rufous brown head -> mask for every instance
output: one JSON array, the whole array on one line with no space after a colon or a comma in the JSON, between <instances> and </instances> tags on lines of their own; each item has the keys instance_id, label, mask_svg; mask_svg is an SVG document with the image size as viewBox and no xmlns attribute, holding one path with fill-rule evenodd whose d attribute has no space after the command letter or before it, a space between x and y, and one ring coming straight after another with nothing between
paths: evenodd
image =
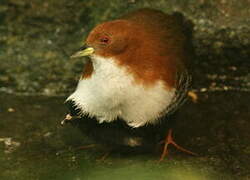
<instances>
[{"instance_id":1,"label":"rufous brown head","mask_svg":"<svg viewBox=\"0 0 250 180\"><path fill-rule=\"evenodd\" d=\"M98 56L111 58L115 60L117 64L126 67L128 71L132 73L137 81L149 84L153 83L158 80L163 80L170 87L174 86L177 72L182 69L188 56L186 49L188 39L183 31L182 23L182 19L172 15L168 15L156 10L154 11L146 9L142 9L134 13L130 13L120 19L106 22L96 26L89 34L86 40L84 49L76 53L71 57L92 56Z\"/></svg>"}]
</instances>

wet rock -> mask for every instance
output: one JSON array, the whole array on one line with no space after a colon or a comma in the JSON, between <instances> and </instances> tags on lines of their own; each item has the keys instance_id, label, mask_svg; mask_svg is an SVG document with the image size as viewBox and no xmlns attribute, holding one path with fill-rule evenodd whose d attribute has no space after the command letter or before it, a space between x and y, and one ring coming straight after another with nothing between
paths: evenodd
<instances>
[{"instance_id":1,"label":"wet rock","mask_svg":"<svg viewBox=\"0 0 250 180\"><path fill-rule=\"evenodd\" d=\"M235 73L237 77L244 76L246 81L250 80L248 75L250 51L250 26L249 13L250 1L226 0L228 1L221 0L217 1L213 0L169 1L160 0L160 1L143 0L137 1L121 1L123 0L111 1L102 0L98 1L83 1L77 0L73 2L64 0L60 1L52 0L48 2L37 1L33 2L26 0L16 1L18 0L6 1L1 1L0 10L0 90L17 93L54 95L59 93L64 94L72 91L76 84L80 73L83 67L83 63L70 61L69 56L79 47L89 31L97 24L104 21L115 18L129 11L144 7L149 7L159 9L167 13L175 11L180 11L194 23L194 43L197 57L194 61L195 66L194 75L198 77L194 88L198 89L205 88L211 83L206 78L200 79L200 74L205 74L213 72L220 74L230 75L230 71L225 69L227 65L236 67ZM231 85L233 89L241 84L242 88L249 91L250 85L242 81L236 81L236 83ZM216 81L220 90L226 83Z\"/></svg>"}]
</instances>

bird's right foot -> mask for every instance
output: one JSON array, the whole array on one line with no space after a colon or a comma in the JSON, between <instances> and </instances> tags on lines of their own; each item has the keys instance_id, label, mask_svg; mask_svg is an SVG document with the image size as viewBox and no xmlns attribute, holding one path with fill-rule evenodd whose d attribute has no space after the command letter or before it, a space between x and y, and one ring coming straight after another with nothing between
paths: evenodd
<instances>
[{"instance_id":1,"label":"bird's right foot","mask_svg":"<svg viewBox=\"0 0 250 180\"><path fill-rule=\"evenodd\" d=\"M171 128L168 132L168 133L165 140L162 142L164 145L163 151L160 158L159 162L163 161L164 159L168 154L168 145L172 144L175 147L180 151L181 151L194 156L195 156L199 155L186 149L182 147L175 143L174 139L173 141L172 133L172 129Z\"/></svg>"}]
</instances>

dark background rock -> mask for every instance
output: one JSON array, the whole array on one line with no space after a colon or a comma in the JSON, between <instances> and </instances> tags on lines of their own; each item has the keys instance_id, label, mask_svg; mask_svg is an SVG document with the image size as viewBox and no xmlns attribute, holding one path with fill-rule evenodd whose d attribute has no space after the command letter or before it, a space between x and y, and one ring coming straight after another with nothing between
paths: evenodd
<instances>
[{"instance_id":1,"label":"dark background rock","mask_svg":"<svg viewBox=\"0 0 250 180\"><path fill-rule=\"evenodd\" d=\"M167 13L177 11L181 12L194 23L194 44L197 57L194 61L195 66L194 77L194 88L198 91L217 91L232 90L249 91L250 87L250 76L249 72L250 66L250 0L192 0L188 1L178 0L167 1L163 0L154 1L150 0L106 0L90 1L76 0L72 1L62 0L61 1L53 0L44 1L40 0L35 1L23 0L1 0L0 5L0 90L14 93L29 94L44 94L48 95L63 94L73 91L83 66L82 61L73 61L69 60L69 56L82 44L89 31L97 24L104 21L116 18L123 14L138 8L149 7L161 10Z\"/></svg>"}]
</instances>

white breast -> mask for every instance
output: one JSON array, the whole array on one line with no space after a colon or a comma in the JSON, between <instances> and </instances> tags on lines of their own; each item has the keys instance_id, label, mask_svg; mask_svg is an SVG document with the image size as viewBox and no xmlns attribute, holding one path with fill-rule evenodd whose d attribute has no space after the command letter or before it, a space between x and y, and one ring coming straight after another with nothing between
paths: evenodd
<instances>
[{"instance_id":1,"label":"white breast","mask_svg":"<svg viewBox=\"0 0 250 180\"><path fill-rule=\"evenodd\" d=\"M147 123L156 123L158 119L168 107L175 95L175 89L168 91L163 87L163 82L159 81L152 87L145 87L141 84L137 84L135 83L132 75L127 72L125 68L122 68L115 63L113 59L105 59L95 55L92 60L93 61L94 71L89 79L81 79L79 82L76 91L66 100L73 100L79 109L81 109L81 113L96 117L101 124L103 121L110 122L120 118L127 122L128 125L132 127L139 127L144 125Z\"/></svg>"}]
</instances>

